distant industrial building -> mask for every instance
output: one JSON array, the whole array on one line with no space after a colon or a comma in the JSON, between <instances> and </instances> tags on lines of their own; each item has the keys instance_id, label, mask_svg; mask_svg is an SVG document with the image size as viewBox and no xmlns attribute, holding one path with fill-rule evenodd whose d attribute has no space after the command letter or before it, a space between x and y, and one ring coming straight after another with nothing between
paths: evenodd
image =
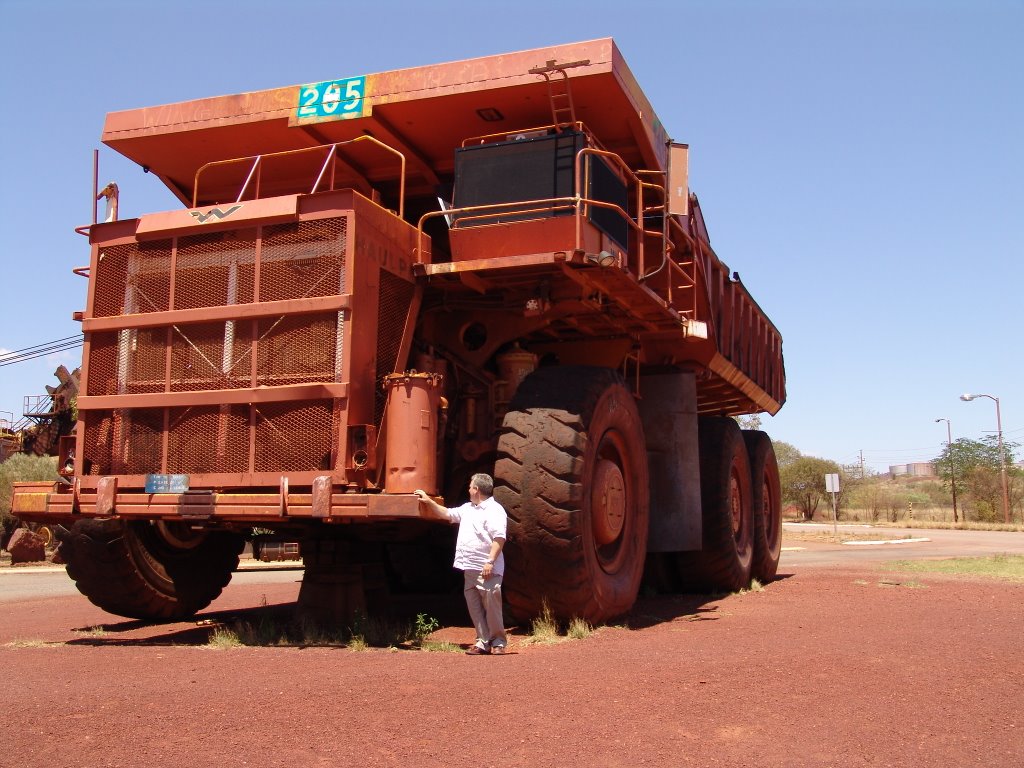
<instances>
[{"instance_id":1,"label":"distant industrial building","mask_svg":"<svg viewBox=\"0 0 1024 768\"><path fill-rule=\"evenodd\" d=\"M936 477L937 473L933 462L917 462L908 464L894 465L889 465L889 471L890 477L893 478L900 476L923 477Z\"/></svg>"}]
</instances>

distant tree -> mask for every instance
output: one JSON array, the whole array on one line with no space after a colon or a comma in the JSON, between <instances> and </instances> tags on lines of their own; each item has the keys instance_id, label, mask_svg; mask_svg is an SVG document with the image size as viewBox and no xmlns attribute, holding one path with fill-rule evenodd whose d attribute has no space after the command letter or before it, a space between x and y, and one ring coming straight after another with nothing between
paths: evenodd
<instances>
[{"instance_id":1,"label":"distant tree","mask_svg":"<svg viewBox=\"0 0 1024 768\"><path fill-rule=\"evenodd\" d=\"M826 493L825 486L825 474L839 473L839 465L832 461L813 457L800 456L783 467L780 466L780 479L784 501L797 505L800 509L804 520L812 520L819 504Z\"/></svg>"},{"instance_id":2,"label":"distant tree","mask_svg":"<svg viewBox=\"0 0 1024 768\"><path fill-rule=\"evenodd\" d=\"M743 415L734 417L741 429L748 430L760 430L762 425L760 414L753 414Z\"/></svg>"},{"instance_id":3,"label":"distant tree","mask_svg":"<svg viewBox=\"0 0 1024 768\"><path fill-rule=\"evenodd\" d=\"M946 488L951 487L952 471L955 477L965 519L969 509L980 521L997 521L1002 519L1002 488L1000 474L1000 459L998 441L995 436L987 436L979 441L961 438L946 446L933 462ZM1005 459L1008 472L1008 486L1011 492L1011 508L1017 495L1015 477L1017 473L1013 466L1015 453L1020 447L1020 443L1004 441Z\"/></svg>"},{"instance_id":4,"label":"distant tree","mask_svg":"<svg viewBox=\"0 0 1024 768\"><path fill-rule=\"evenodd\" d=\"M0 465L0 527L11 527L16 523L16 519L10 514L13 494L13 483L17 481L48 481L57 479L56 464L56 457L41 457L22 454L14 454Z\"/></svg>"},{"instance_id":5,"label":"distant tree","mask_svg":"<svg viewBox=\"0 0 1024 768\"><path fill-rule=\"evenodd\" d=\"M840 517L847 503L856 493L860 486L864 484L864 479L861 475L860 467L859 463L854 465L843 465L838 467L839 481L839 491L836 495L836 505L837 517Z\"/></svg>"},{"instance_id":6,"label":"distant tree","mask_svg":"<svg viewBox=\"0 0 1024 768\"><path fill-rule=\"evenodd\" d=\"M777 461L781 471L782 468L791 464L803 455L796 447L789 443L781 441L773 441L774 449Z\"/></svg>"}]
</instances>

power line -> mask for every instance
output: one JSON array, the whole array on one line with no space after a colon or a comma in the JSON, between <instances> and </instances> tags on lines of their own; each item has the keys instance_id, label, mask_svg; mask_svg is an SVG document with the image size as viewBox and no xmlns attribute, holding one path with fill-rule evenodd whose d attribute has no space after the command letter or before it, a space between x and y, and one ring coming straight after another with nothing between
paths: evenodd
<instances>
[{"instance_id":1,"label":"power line","mask_svg":"<svg viewBox=\"0 0 1024 768\"><path fill-rule=\"evenodd\" d=\"M66 337L6 353L0 354L0 367L14 364L83 346L83 336L79 334L73 336Z\"/></svg>"}]
</instances>

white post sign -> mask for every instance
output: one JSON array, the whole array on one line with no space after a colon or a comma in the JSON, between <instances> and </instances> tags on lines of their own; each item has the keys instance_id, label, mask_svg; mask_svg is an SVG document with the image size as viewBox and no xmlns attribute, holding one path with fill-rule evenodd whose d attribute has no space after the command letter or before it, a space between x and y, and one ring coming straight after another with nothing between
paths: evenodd
<instances>
[{"instance_id":1,"label":"white post sign","mask_svg":"<svg viewBox=\"0 0 1024 768\"><path fill-rule=\"evenodd\" d=\"M834 525L834 535L837 535L837 522L836 495L839 491L839 473L831 473L825 475L825 483L826 491L832 494L833 519Z\"/></svg>"}]
</instances>

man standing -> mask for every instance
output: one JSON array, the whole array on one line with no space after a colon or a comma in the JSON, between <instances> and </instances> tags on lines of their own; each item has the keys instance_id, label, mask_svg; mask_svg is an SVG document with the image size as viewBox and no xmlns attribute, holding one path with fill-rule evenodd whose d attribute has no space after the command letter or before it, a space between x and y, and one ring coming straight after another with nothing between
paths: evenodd
<instances>
[{"instance_id":1,"label":"man standing","mask_svg":"<svg viewBox=\"0 0 1024 768\"><path fill-rule=\"evenodd\" d=\"M507 517L505 510L493 497L493 479L488 474L474 474L469 483L470 501L456 508L446 508L431 499L423 490L417 489L414 493L436 518L459 524L454 567L464 571L464 595L476 633L476 642L466 653L471 655L504 654L506 646L506 636L503 624L501 585L504 568L503 547L506 539Z\"/></svg>"}]
</instances>

